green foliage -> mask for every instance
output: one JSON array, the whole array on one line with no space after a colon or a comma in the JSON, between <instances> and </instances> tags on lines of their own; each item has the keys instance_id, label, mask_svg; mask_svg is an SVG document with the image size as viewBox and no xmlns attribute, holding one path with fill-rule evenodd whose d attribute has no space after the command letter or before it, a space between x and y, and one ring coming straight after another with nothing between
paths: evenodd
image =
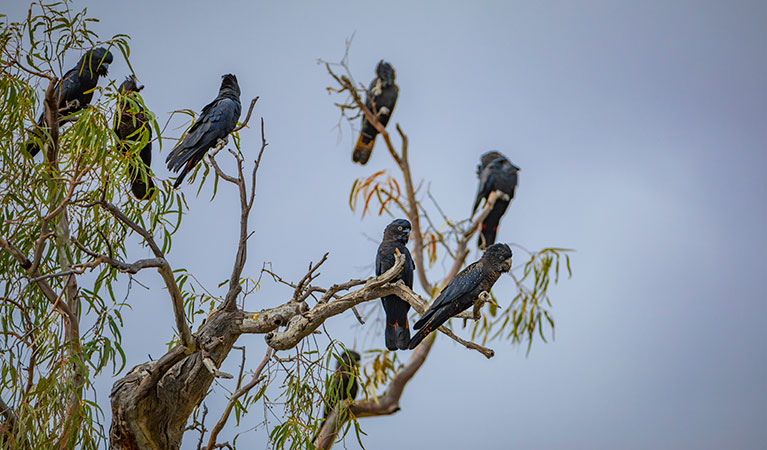
<instances>
[{"instance_id":1,"label":"green foliage","mask_svg":"<svg viewBox=\"0 0 767 450\"><path fill-rule=\"evenodd\" d=\"M32 275L7 251L0 252L0 399L13 406L17 421L15 432L0 436L4 446L56 447L65 430L69 430L68 446L86 449L97 448L105 441L104 415L95 402L91 381L106 369L115 375L124 369L125 357L121 345L122 309L129 306L120 292L132 287L132 278L109 266L94 262L99 254L130 263L128 245L136 234L98 205L102 201L114 204L131 220L155 235L164 252L170 251L172 235L178 227L185 208L184 199L164 181L151 201L139 202L129 195L128 174L139 149L149 138L145 129L126 143L126 152L116 151L118 144L112 122L121 107L130 110L145 106L140 96L120 97L113 83L101 80L91 106L69 116L59 130L57 160L48 162L45 151L33 159L21 150L30 139L45 147L50 142L47 133L36 135L28 131L42 107L42 95L52 74L60 78L77 55L95 46L104 46L127 59L130 53L127 36L117 35L103 42L87 27L96 20L88 17L85 10L75 11L68 2L33 3L24 22L4 22L0 31L0 127L0 238L10 243L37 266L36 275ZM74 310L79 327L79 339L72 341L66 336L67 318L42 292L37 281L42 280ZM153 114L148 113L157 136L160 130ZM74 285L77 289L72 297L65 287ZM76 405L76 410L66 410L69 401Z\"/></svg>"},{"instance_id":2,"label":"green foliage","mask_svg":"<svg viewBox=\"0 0 767 450\"><path fill-rule=\"evenodd\" d=\"M518 246L517 247L528 253L530 259L521 267L522 273L519 278L511 272L518 289L516 295L503 310L491 304L487 314L475 322L472 332L472 339L481 338L483 343L499 338L508 339L513 343L527 342L527 353L530 352L536 333L546 343L546 327L550 329L552 339L554 335L554 321L550 310L551 304L548 291L553 274L553 282L558 283L560 272L560 259L564 258L564 262L568 277L572 276L569 253L573 250L558 248L546 248L533 254ZM533 287L527 287L531 282Z\"/></svg>"}]
</instances>

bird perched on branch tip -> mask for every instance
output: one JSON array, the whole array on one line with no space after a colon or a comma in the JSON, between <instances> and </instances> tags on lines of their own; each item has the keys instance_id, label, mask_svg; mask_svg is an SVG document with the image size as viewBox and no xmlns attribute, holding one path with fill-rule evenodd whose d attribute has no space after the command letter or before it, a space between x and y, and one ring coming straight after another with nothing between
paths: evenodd
<instances>
[{"instance_id":1,"label":"bird perched on branch tip","mask_svg":"<svg viewBox=\"0 0 767 450\"><path fill-rule=\"evenodd\" d=\"M234 130L241 113L240 90L236 76L227 73L223 78L218 95L213 101L204 107L201 114L197 120L175 147L166 159L167 167L174 172L182 171L174 184L175 188L179 187L186 175L202 160L209 149L216 146L219 141L225 139Z\"/></svg>"},{"instance_id":2,"label":"bird perched on branch tip","mask_svg":"<svg viewBox=\"0 0 767 450\"><path fill-rule=\"evenodd\" d=\"M506 195L497 198L491 211L482 223L478 239L478 248L483 250L495 242L498 226L501 218L504 214L514 196L515 190L517 185L519 168L513 164L503 155L496 151L491 151L482 155L477 170L477 175L479 179L479 185L472 211L472 215L477 211L482 199L486 200L492 191L501 191Z\"/></svg>"},{"instance_id":3,"label":"bird perched on branch tip","mask_svg":"<svg viewBox=\"0 0 767 450\"><path fill-rule=\"evenodd\" d=\"M508 244L498 243L490 246L479 260L463 269L442 291L429 308L412 327L419 330L409 342L409 348L413 349L427 336L452 317L470 308L483 291L489 292L502 273L508 272L511 267L512 252Z\"/></svg>"},{"instance_id":4,"label":"bird perched on branch tip","mask_svg":"<svg viewBox=\"0 0 767 450\"><path fill-rule=\"evenodd\" d=\"M385 127L389 121L398 97L398 87L395 83L395 71L391 65L383 60L379 60L376 70L377 77L372 81L367 91L365 104L372 114L376 116L381 125ZM362 114L362 128L353 152L353 161L363 165L367 163L371 155L378 131Z\"/></svg>"}]
</instances>

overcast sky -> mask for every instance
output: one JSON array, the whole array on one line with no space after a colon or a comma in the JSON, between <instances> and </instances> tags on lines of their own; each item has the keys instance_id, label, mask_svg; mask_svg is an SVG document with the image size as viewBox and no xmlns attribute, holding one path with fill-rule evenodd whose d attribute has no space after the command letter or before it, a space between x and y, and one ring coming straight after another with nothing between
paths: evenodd
<instances>
[{"instance_id":1,"label":"overcast sky","mask_svg":"<svg viewBox=\"0 0 767 450\"><path fill-rule=\"evenodd\" d=\"M346 205L352 180L392 164L380 140L367 167L350 163L354 137L344 125L339 139L337 99L326 94L329 77L316 59L339 60L352 33L351 66L357 80L368 83L380 58L393 63L401 93L392 117L410 137L413 177L426 179L449 216L466 217L476 190L475 166L480 153L498 148L522 169L516 197L500 227L499 239L534 249L550 246L574 247L573 276L551 291L557 330L554 343L535 343L528 358L523 347L492 343L497 355L491 361L440 336L426 364L406 388L399 413L389 417L361 420L367 448L433 448L456 449L761 448L767 440L767 367L765 275L765 169L767 165L767 3L760 1L541 2L247 2L89 2L89 13L103 21L94 28L104 37L123 32L132 36L132 65L146 87L142 96L163 123L174 109L199 110L216 95L222 73L237 74L245 103L260 95L255 115L264 117L269 144L259 176L247 273L255 276L265 260L287 280L301 277L309 261L331 252L320 282L327 285L371 274L377 241L389 217L359 219ZM169 258L175 267L185 266L212 289L231 271L239 215L234 191L227 186L212 205L205 196L193 202ZM161 355L173 328L170 304L155 273L140 274L154 292L134 291L123 337L129 367ZM360 330L351 316L329 320L327 327L359 350L383 346L381 323L372 321ZM285 301L292 293L269 283L246 305L253 311ZM266 348L262 335L242 338L254 368ZM241 133L246 152L255 156L261 139L256 127ZM515 295L512 280L505 277L496 284L495 295L508 301ZM161 178L170 176L162 164L169 147L155 154L153 169ZM267 438L262 429L239 440L261 449ZM129 69L120 57L110 67L110 78L121 80ZM99 380L99 400L108 413L108 391L114 379ZM8 14L18 19L26 6L15 0ZM220 389L207 402L214 409L225 402ZM219 438L231 439L234 427L228 425ZM194 448L196 438L188 435L183 448ZM192 200L195 188L185 183L182 188ZM264 417L256 406L253 423ZM380 339L364 341L366 331Z\"/></svg>"}]
</instances>

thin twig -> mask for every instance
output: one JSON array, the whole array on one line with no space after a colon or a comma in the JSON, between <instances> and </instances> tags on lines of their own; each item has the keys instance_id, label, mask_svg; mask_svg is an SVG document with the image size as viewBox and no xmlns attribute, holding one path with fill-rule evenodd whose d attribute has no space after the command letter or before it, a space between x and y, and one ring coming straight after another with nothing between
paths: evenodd
<instances>
[{"instance_id":1,"label":"thin twig","mask_svg":"<svg viewBox=\"0 0 767 450\"><path fill-rule=\"evenodd\" d=\"M263 371L272 355L273 349L269 346L262 361L256 369L250 381L245 385L240 388L231 396L221 417L211 431L206 450L212 450L216 444L216 438L226 423L235 404L241 396L247 393L261 381L261 372Z\"/></svg>"}]
</instances>

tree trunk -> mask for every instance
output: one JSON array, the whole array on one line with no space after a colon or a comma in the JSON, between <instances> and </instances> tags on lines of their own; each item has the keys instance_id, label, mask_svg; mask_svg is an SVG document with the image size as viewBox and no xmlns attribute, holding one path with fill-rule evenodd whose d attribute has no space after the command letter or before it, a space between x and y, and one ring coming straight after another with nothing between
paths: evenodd
<instances>
[{"instance_id":1,"label":"tree trunk","mask_svg":"<svg viewBox=\"0 0 767 450\"><path fill-rule=\"evenodd\" d=\"M209 356L218 368L230 351L240 333L241 312L218 310L210 316L199 332L197 339L201 351L187 356L184 347L177 346L161 359L134 367L125 377L115 383L110 396L113 416L110 432L110 449L151 450L174 450L180 447L186 424L195 407L204 399L215 377L202 361Z\"/></svg>"}]
</instances>

